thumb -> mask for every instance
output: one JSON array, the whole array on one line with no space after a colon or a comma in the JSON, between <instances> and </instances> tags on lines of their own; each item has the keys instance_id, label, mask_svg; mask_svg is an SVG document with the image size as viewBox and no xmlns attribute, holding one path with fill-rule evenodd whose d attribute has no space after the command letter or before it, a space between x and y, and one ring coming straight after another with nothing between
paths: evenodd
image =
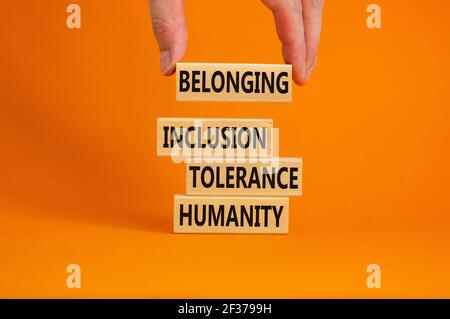
<instances>
[{"instance_id":1,"label":"thumb","mask_svg":"<svg viewBox=\"0 0 450 319\"><path fill-rule=\"evenodd\" d=\"M161 72L165 75L170 75L174 73L175 69L175 63L182 59L187 46L187 30L185 22L184 13L183 0L149 0L150 9L151 13L153 30L160 49L160 54Z\"/></svg>"},{"instance_id":2,"label":"thumb","mask_svg":"<svg viewBox=\"0 0 450 319\"><path fill-rule=\"evenodd\" d=\"M293 78L296 83L301 85L305 84L307 80L306 75L306 45L304 31L303 15L302 14L303 11L302 0L261 0L273 13L276 25L278 36L281 41L283 56L286 63L292 64L293 70Z\"/></svg>"}]
</instances>

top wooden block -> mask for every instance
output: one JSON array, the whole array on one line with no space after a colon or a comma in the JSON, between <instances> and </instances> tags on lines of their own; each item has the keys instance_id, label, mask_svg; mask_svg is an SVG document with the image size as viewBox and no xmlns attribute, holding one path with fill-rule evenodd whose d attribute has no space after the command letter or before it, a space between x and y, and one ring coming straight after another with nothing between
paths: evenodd
<instances>
[{"instance_id":1,"label":"top wooden block","mask_svg":"<svg viewBox=\"0 0 450 319\"><path fill-rule=\"evenodd\" d=\"M292 66L283 64L230 64L208 63L176 63L176 101L217 101L240 102L292 102Z\"/></svg>"}]
</instances>

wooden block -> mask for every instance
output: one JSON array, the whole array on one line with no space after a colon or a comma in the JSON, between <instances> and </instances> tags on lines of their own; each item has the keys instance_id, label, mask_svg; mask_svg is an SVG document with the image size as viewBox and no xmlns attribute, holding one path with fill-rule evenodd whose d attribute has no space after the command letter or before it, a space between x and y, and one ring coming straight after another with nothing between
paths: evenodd
<instances>
[{"instance_id":1,"label":"wooden block","mask_svg":"<svg viewBox=\"0 0 450 319\"><path fill-rule=\"evenodd\" d=\"M217 158L229 157L234 154L236 158L247 158L272 157L272 131L273 123L272 119L247 119L205 118L201 119L191 118L157 118L157 156L170 156L180 158L202 158L206 157Z\"/></svg>"},{"instance_id":2,"label":"wooden block","mask_svg":"<svg viewBox=\"0 0 450 319\"><path fill-rule=\"evenodd\" d=\"M302 189L302 159L298 158L272 158L268 160L247 160L243 163L236 162L234 163L228 163L224 162L220 163L205 160L199 164L190 163L186 165L186 193L189 195L223 195L246 196L300 196Z\"/></svg>"},{"instance_id":3,"label":"wooden block","mask_svg":"<svg viewBox=\"0 0 450 319\"><path fill-rule=\"evenodd\" d=\"M292 66L284 64L231 64L209 63L176 63L176 101L217 101L240 102L292 102Z\"/></svg>"},{"instance_id":4,"label":"wooden block","mask_svg":"<svg viewBox=\"0 0 450 319\"><path fill-rule=\"evenodd\" d=\"M286 197L224 197L174 195L174 233L218 233L263 234L288 234L289 199Z\"/></svg>"}]
</instances>

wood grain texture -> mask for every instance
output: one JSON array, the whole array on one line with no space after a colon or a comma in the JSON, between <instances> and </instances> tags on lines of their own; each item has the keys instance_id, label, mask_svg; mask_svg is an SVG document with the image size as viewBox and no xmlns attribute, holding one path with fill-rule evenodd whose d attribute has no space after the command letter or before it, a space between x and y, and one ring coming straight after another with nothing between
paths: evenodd
<instances>
[{"instance_id":1,"label":"wood grain texture","mask_svg":"<svg viewBox=\"0 0 450 319\"><path fill-rule=\"evenodd\" d=\"M285 64L232 64L210 63L176 63L176 101L216 101L239 102L292 102L292 66Z\"/></svg>"},{"instance_id":2,"label":"wood grain texture","mask_svg":"<svg viewBox=\"0 0 450 319\"><path fill-rule=\"evenodd\" d=\"M272 138L272 133L273 123L272 119L250 119L212 118L157 118L157 156L176 156L189 158L200 157L224 157L224 155L233 155L240 158L247 157L251 158L264 157L270 157L273 155ZM226 137L231 138L236 135L237 140L245 140L250 136L254 143L250 143L247 148L243 144L236 143L236 147L223 148L222 144L227 144ZM194 128L183 141L188 140L193 143L193 147L184 143L170 143L171 138L175 140L181 131L185 138L185 134L189 128ZM215 145L216 138L219 138L219 143ZM249 131L243 131L246 127ZM221 132L225 129L225 133ZM205 147L201 146L205 143Z\"/></svg>"},{"instance_id":3,"label":"wood grain texture","mask_svg":"<svg viewBox=\"0 0 450 319\"><path fill-rule=\"evenodd\" d=\"M273 158L268 162L264 160L259 160L254 163L250 160L246 160L242 163L228 163L224 162L220 163L210 162L206 160L199 164L193 163L186 165L186 194L191 195L261 196L300 196L302 191L302 159L298 158Z\"/></svg>"},{"instance_id":4,"label":"wood grain texture","mask_svg":"<svg viewBox=\"0 0 450 319\"><path fill-rule=\"evenodd\" d=\"M174 195L174 233L203 233L244 234L287 234L289 221L289 199L286 197L223 197Z\"/></svg>"}]
</instances>

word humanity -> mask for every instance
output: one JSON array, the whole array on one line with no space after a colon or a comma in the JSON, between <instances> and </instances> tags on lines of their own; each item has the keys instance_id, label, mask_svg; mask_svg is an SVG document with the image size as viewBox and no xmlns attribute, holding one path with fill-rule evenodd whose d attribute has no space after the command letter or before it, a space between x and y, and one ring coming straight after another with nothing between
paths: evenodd
<instances>
[{"instance_id":1,"label":"word humanity","mask_svg":"<svg viewBox=\"0 0 450 319\"><path fill-rule=\"evenodd\" d=\"M287 233L288 229L288 216L289 206L288 198L278 197L269 198L257 197L229 197L193 196L175 195L174 206L174 232L205 233L212 233L216 232L231 233Z\"/></svg>"}]
</instances>

